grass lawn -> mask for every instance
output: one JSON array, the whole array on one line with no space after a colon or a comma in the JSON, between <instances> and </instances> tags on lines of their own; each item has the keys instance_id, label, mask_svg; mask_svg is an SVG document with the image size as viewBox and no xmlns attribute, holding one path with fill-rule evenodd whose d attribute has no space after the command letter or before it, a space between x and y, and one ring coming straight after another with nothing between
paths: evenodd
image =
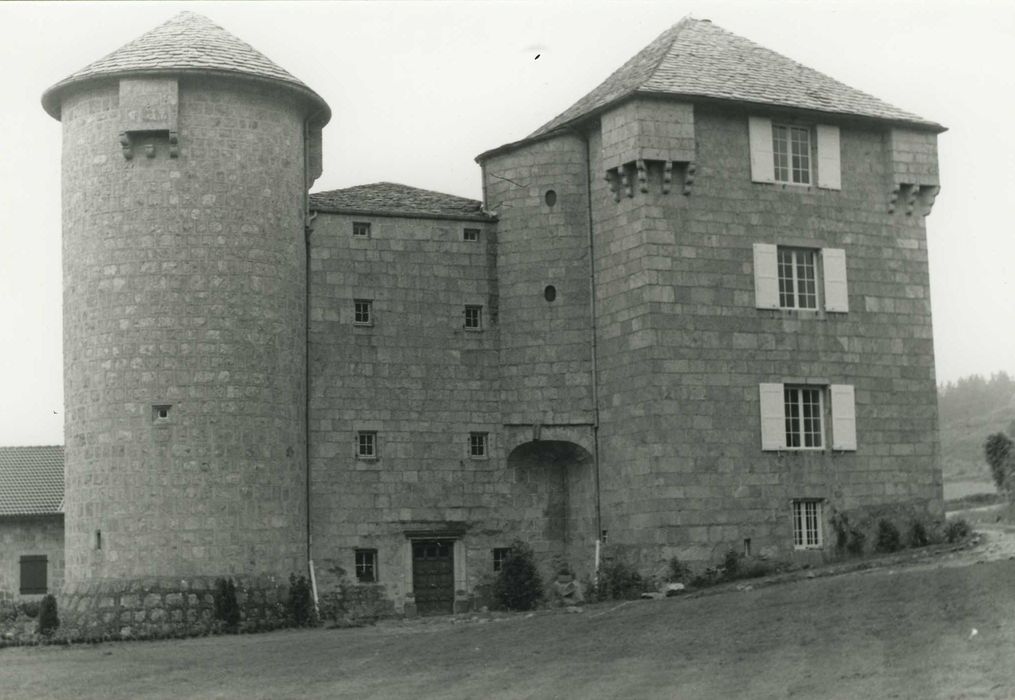
<instances>
[{"instance_id":1,"label":"grass lawn","mask_svg":"<svg viewBox=\"0 0 1015 700\"><path fill-rule=\"evenodd\" d=\"M294 631L257 635L73 647L13 648L0 650L0 696L7 698L470 698L972 698L1015 697L1015 561L1005 560L964 566L927 566L871 571L689 599L671 599L589 607L583 614L547 613L514 616L498 622L452 624L449 620L385 624L366 629Z\"/></svg>"}]
</instances>

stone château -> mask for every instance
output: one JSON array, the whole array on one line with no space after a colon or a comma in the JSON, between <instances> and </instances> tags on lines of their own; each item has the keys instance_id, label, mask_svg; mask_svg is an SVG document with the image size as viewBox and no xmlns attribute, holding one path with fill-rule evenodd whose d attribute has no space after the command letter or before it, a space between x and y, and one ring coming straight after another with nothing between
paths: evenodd
<instances>
[{"instance_id":1,"label":"stone ch\u00e2teau","mask_svg":"<svg viewBox=\"0 0 1015 700\"><path fill-rule=\"evenodd\" d=\"M47 90L42 105L63 124L66 446L64 599L83 624L123 623L126 596L142 581L166 594L220 576L238 576L253 590L313 567L319 591L346 587L397 612L428 614L465 608L519 538L532 545L546 573L563 563L584 577L607 555L652 573L672 556L703 566L730 551L781 558L826 556L832 548L831 518L936 518L942 510L925 218L939 189L935 138L944 129L702 20L687 18L670 28L582 99L526 138L482 153L483 202L385 182L307 195L321 171L321 137L331 111L317 92L199 14L184 13Z\"/></svg>"}]
</instances>

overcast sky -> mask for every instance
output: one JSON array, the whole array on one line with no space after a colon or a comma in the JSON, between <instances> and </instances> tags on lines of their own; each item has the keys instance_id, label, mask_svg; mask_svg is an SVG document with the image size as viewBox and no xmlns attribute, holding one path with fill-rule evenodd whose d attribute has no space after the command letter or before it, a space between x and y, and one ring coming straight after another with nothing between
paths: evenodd
<instances>
[{"instance_id":1,"label":"overcast sky","mask_svg":"<svg viewBox=\"0 0 1015 700\"><path fill-rule=\"evenodd\" d=\"M950 127L938 140L943 190L927 223L938 381L952 381L969 373L1015 372L1015 233L1009 199L1015 198L1015 2L797 2L752 0L748 2L480 3L20 3L0 2L0 323L0 445L63 443L60 224L60 125L42 111L38 99L45 88L185 9L204 14L310 85L329 102L335 115L324 133L324 174L315 191L388 180L480 199L480 173L473 157L485 150L522 137L565 109L684 14L706 19L905 109Z\"/></svg>"}]
</instances>

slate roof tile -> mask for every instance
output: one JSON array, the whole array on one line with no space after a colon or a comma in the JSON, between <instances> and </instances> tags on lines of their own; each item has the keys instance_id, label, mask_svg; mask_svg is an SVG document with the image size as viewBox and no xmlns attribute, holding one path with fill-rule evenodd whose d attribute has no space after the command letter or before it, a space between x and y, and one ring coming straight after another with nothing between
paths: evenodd
<instances>
[{"instance_id":1,"label":"slate roof tile","mask_svg":"<svg viewBox=\"0 0 1015 700\"><path fill-rule=\"evenodd\" d=\"M297 78L277 65L258 51L202 15L191 12L183 12L113 52L69 76L48 89L43 97L43 106L52 116L59 118L60 109L58 93L69 85L100 77L130 74L159 74L190 71L210 71L240 74L287 84L309 96L330 113L323 99Z\"/></svg>"},{"instance_id":2,"label":"slate roof tile","mask_svg":"<svg viewBox=\"0 0 1015 700\"><path fill-rule=\"evenodd\" d=\"M0 516L43 515L61 513L64 493L64 446L23 446L19 447L0 447Z\"/></svg>"},{"instance_id":3,"label":"slate roof tile","mask_svg":"<svg viewBox=\"0 0 1015 700\"><path fill-rule=\"evenodd\" d=\"M572 106L518 143L543 136L580 120L611 104L636 94L670 95L742 102L901 122L938 131L944 130L940 125L894 106L704 20L686 17L658 37ZM480 155L480 159L500 148Z\"/></svg>"},{"instance_id":4,"label":"slate roof tile","mask_svg":"<svg viewBox=\"0 0 1015 700\"><path fill-rule=\"evenodd\" d=\"M481 201L394 183L381 182L310 194L310 205L313 210L326 212L372 214L426 218L461 219L483 221L494 220L491 215L483 211Z\"/></svg>"}]
</instances>

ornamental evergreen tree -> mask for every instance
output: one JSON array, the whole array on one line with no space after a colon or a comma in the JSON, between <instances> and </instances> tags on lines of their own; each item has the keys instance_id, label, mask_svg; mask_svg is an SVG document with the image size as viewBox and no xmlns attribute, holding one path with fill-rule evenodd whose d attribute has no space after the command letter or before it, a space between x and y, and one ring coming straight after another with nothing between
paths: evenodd
<instances>
[{"instance_id":1,"label":"ornamental evergreen tree","mask_svg":"<svg viewBox=\"0 0 1015 700\"><path fill-rule=\"evenodd\" d=\"M1013 442L1003 431L989 436L984 445L985 458L990 468L993 479L999 491L1009 490L1008 478L1015 469L1015 449L1013 449Z\"/></svg>"},{"instance_id":2,"label":"ornamental evergreen tree","mask_svg":"<svg viewBox=\"0 0 1015 700\"><path fill-rule=\"evenodd\" d=\"M494 584L494 598L500 606L510 610L531 610L543 599L543 585L535 564L531 548L523 542L517 540L512 543L509 555L502 565Z\"/></svg>"}]
</instances>

